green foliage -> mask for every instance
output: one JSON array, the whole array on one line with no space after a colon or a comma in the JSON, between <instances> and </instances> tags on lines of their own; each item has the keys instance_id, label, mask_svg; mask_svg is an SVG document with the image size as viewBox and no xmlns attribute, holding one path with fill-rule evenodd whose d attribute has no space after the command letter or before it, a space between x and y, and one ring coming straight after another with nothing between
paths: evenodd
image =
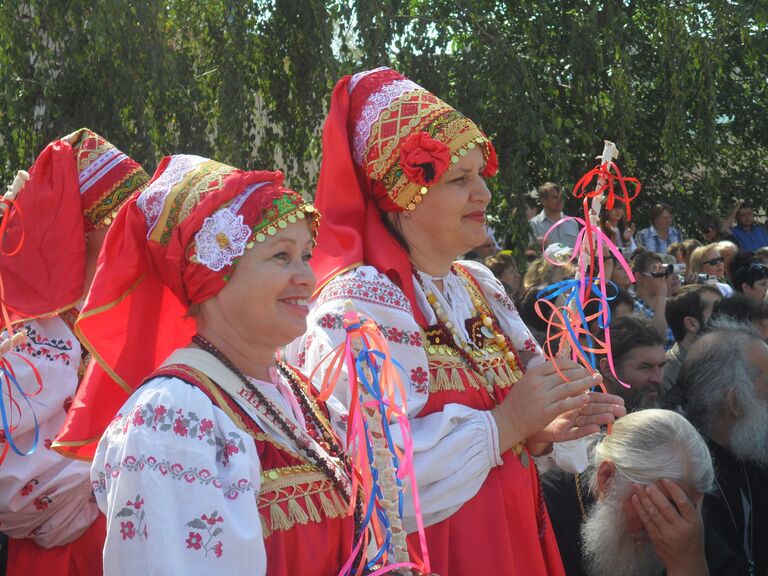
<instances>
[{"instance_id":1,"label":"green foliage","mask_svg":"<svg viewBox=\"0 0 768 576\"><path fill-rule=\"evenodd\" d=\"M646 207L660 200L673 204L680 224L692 223L699 210L726 211L734 196L747 197L764 210L768 204L768 3L715 0L696 2L659 2L655 0L571 0L564 2L457 0L99 0L10 0L0 3L0 172L6 182L19 167L28 166L47 142L83 126L91 127L152 169L164 154L191 151L244 167L285 169L291 184L311 193L319 166L321 128L331 90L339 76L363 67L391 64L479 122L496 141L501 173L494 183L494 215L517 243L525 241L523 196L547 179L570 186L592 165L605 137L618 143L623 173L640 177L645 189L638 203L639 227L647 226Z\"/></svg>"}]
</instances>

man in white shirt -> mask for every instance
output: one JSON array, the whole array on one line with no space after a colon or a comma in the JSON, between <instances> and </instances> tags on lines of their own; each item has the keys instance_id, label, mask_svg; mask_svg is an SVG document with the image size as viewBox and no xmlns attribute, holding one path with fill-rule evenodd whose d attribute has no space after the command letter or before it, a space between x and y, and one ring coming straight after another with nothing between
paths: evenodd
<instances>
[{"instance_id":1,"label":"man in white shirt","mask_svg":"<svg viewBox=\"0 0 768 576\"><path fill-rule=\"evenodd\" d=\"M559 185L551 182L547 182L538 188L538 198L543 208L541 212L528 221L532 229L533 241L537 244L541 244L546 239L543 249L553 243L560 243L574 249L579 230L579 226L576 221L570 220L562 223L553 229L556 223L564 217L562 191Z\"/></svg>"}]
</instances>

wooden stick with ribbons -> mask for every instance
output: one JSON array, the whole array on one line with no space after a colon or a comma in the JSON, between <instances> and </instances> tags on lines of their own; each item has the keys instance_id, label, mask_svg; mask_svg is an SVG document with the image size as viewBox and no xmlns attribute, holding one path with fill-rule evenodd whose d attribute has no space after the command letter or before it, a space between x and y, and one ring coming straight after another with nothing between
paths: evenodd
<instances>
[{"instance_id":1,"label":"wooden stick with ribbons","mask_svg":"<svg viewBox=\"0 0 768 576\"><path fill-rule=\"evenodd\" d=\"M597 246L597 236L595 231L599 230L599 220L603 202L605 198L604 190L606 182L605 174L612 163L613 159L618 157L619 151L613 142L605 140L602 154L596 158L600 163L601 170L599 174L595 190L600 192L592 197L591 206L588 205L588 198L584 197L584 232L580 237L580 241L575 247L574 259L578 262L573 289L581 295L580 301L584 301L589 297L594 277L593 273L594 257ZM581 323L577 298L570 298L568 306L568 313L564 320L573 326ZM568 339L562 339L557 357L569 357L573 355L573 349L571 343ZM575 330L574 334L578 335L582 330ZM605 294L605 286L601 285L601 289ZM588 331L588 327L582 327Z\"/></svg>"},{"instance_id":2,"label":"wooden stick with ribbons","mask_svg":"<svg viewBox=\"0 0 768 576\"><path fill-rule=\"evenodd\" d=\"M401 574L429 574L430 568L413 462L413 443L405 400L407 396L400 375L401 367L390 353L386 339L374 321L361 317L350 302L346 302L342 321L346 334L345 341L325 357L320 365L330 359L318 396L320 400L327 400L341 380L342 369L346 367L350 401L346 435L346 448L354 465L352 510L359 491L362 495L364 515L363 530L349 560L339 574L351 574L353 562L360 550L374 550L365 566L359 566L357 573L364 571L372 576L386 573ZM403 505L406 492L410 492L420 541L422 558L420 565L410 559L403 525ZM397 430L400 442L395 441L392 428Z\"/></svg>"}]
</instances>

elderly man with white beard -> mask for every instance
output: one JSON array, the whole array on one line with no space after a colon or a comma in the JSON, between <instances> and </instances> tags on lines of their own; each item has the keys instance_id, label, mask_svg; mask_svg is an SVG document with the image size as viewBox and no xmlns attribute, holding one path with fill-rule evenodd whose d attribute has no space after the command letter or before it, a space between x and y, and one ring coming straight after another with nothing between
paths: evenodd
<instances>
[{"instance_id":1,"label":"elderly man with white beard","mask_svg":"<svg viewBox=\"0 0 768 576\"><path fill-rule=\"evenodd\" d=\"M712 575L768 575L768 347L753 325L726 319L713 321L709 332L696 341L689 351L678 380L688 396L687 416L706 438L715 464L715 490L704 498L703 513L705 528L707 559Z\"/></svg>"},{"instance_id":2,"label":"elderly man with white beard","mask_svg":"<svg viewBox=\"0 0 768 576\"><path fill-rule=\"evenodd\" d=\"M574 475L554 470L542 477L544 492L566 573L571 576L699 576L708 574L704 549L704 531L700 509L703 493L712 489L714 476L711 458L704 440L687 420L675 412L657 409L648 409L632 413L618 420L609 435L594 435L590 448L590 464L586 472Z\"/></svg>"}]
</instances>

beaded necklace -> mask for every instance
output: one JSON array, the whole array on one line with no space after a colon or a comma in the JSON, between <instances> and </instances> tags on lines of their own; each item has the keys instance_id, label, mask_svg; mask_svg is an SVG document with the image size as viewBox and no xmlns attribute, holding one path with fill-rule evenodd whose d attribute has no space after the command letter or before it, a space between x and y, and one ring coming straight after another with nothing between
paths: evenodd
<instances>
[{"instance_id":1,"label":"beaded necklace","mask_svg":"<svg viewBox=\"0 0 768 576\"><path fill-rule=\"evenodd\" d=\"M326 426L319 425L313 418L306 419L308 433L319 443L323 443L331 456L338 458L344 458L344 453L335 436L329 432ZM288 365L283 362L277 362L278 369L288 382L292 390L300 405L301 409L304 414L314 413L315 411L311 405L308 395L301 383L300 378Z\"/></svg>"},{"instance_id":2,"label":"beaded necklace","mask_svg":"<svg viewBox=\"0 0 768 576\"><path fill-rule=\"evenodd\" d=\"M463 339L458 329L450 319L438 300L436 294L425 286L419 272L413 267L413 274L426 296L428 302L435 313L438 327L450 334L452 338L448 340L447 345L455 349L464 361L471 369L485 377L487 390L489 394L493 393L495 377L492 370L483 371L471 353L473 348L477 348L473 343ZM479 316L482 323L481 332L486 339L495 343L502 351L509 366L514 369L517 363L517 359L508 338L503 332L490 311L478 297L470 295L474 311L474 316ZM454 265L451 265L451 273L455 273Z\"/></svg>"},{"instance_id":3,"label":"beaded necklace","mask_svg":"<svg viewBox=\"0 0 768 576\"><path fill-rule=\"evenodd\" d=\"M435 313L438 327L452 335L453 346L449 338L446 344L456 350L464 361L472 370L484 376L486 390L493 398L495 376L492 369L484 371L471 355L474 344L463 340L458 329L450 320L440 304L435 294L426 288L417 269L412 266L412 273L426 295L427 300ZM479 297L470 295L474 309L474 316L480 316L482 323L481 332L486 339L495 343L503 351L505 359L509 366L514 369L516 366L517 360L508 337L504 334L490 310ZM526 468L529 463L528 454L524 451L525 440L514 445L512 449ZM454 266L452 265L449 273L456 273Z\"/></svg>"},{"instance_id":4,"label":"beaded necklace","mask_svg":"<svg viewBox=\"0 0 768 576\"><path fill-rule=\"evenodd\" d=\"M297 376L284 363L278 363L277 367L286 378L300 406L307 424L307 432L319 443L322 438L331 456L322 454L308 441L299 434L297 426L283 417L279 410L219 349L200 334L196 334L191 338L195 344L218 359L223 365L227 367L258 400L257 407L267 419L276 424L294 443L304 454L307 460L323 472L328 477L339 492L350 499L350 490L343 477L340 465L332 464L332 457L341 460L347 475L352 474L352 465L333 435L326 431L319 421ZM363 521L361 498L356 498L354 514L355 540L360 537ZM356 567L362 559L362 548L355 561Z\"/></svg>"},{"instance_id":5,"label":"beaded necklace","mask_svg":"<svg viewBox=\"0 0 768 576\"><path fill-rule=\"evenodd\" d=\"M333 481L334 485L343 494L349 498L349 489L343 480L339 465L332 464L331 458L320 453L306 438L299 434L298 427L283 416L280 411L263 393L258 387L254 386L246 376L217 348L200 334L195 334L192 339L194 343L214 356L231 371L258 400L257 407L268 420L276 424L294 443L304 454L309 462L315 465ZM300 394L300 405L306 421L314 430L316 435L321 437L316 431L322 428L321 423L313 421L316 417L314 413L304 402L303 394ZM340 454L342 450L329 435L329 449ZM292 390L296 396L296 387L293 380L289 378Z\"/></svg>"}]
</instances>

